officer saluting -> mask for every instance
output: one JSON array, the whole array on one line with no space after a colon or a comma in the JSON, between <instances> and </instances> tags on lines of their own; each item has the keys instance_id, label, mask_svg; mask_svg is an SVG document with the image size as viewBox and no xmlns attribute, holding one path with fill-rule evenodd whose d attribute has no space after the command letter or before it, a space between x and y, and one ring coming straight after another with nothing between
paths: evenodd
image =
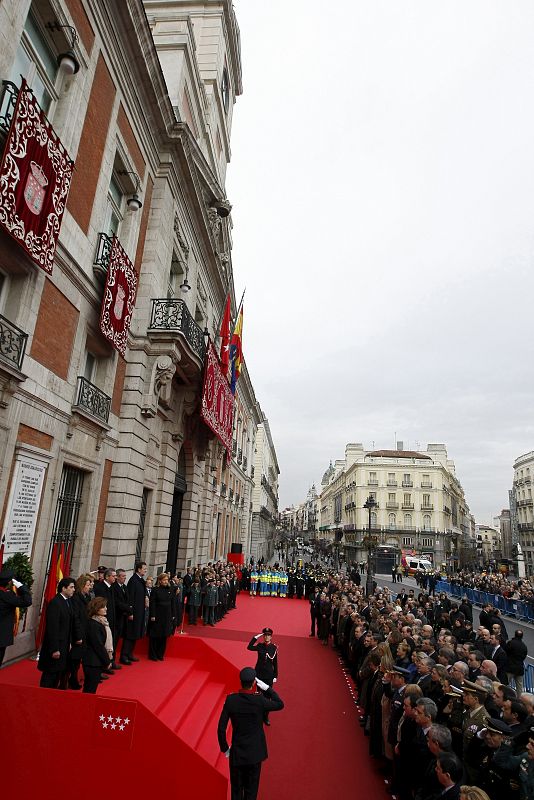
<instances>
[{"instance_id":1,"label":"officer saluting","mask_svg":"<svg viewBox=\"0 0 534 800\"><path fill-rule=\"evenodd\" d=\"M278 648L272 641L273 630L266 626L259 635L253 636L246 649L257 653L257 661L255 671L258 678L270 687L277 681L278 675ZM269 726L269 721L266 714L264 721ZM257 641L262 638L263 636L263 641Z\"/></svg>"}]
</instances>

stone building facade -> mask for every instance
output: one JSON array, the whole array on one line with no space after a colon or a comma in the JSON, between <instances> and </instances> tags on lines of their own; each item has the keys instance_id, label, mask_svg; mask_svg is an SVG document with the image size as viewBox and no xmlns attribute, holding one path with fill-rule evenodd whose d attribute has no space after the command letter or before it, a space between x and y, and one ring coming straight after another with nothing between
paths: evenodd
<instances>
[{"instance_id":1,"label":"stone building facade","mask_svg":"<svg viewBox=\"0 0 534 800\"><path fill-rule=\"evenodd\" d=\"M534 500L532 492L532 486L534 478L534 450L517 457L513 465L514 473L513 484L510 496L511 525L513 542L520 545L524 558L525 570L528 577L534 575Z\"/></svg>"},{"instance_id":2,"label":"stone building facade","mask_svg":"<svg viewBox=\"0 0 534 800\"><path fill-rule=\"evenodd\" d=\"M344 458L330 465L323 478L319 504L320 519L318 536L330 542L340 539L347 561L362 560L366 557L365 537L369 527L368 509L364 507L368 497L372 497L377 505L371 512L371 528L379 546L391 551L392 558L398 563L402 553L425 555L438 567L446 566L452 568L459 564L461 541L472 537L471 518L462 487L455 473L454 462L449 459L445 446L441 444L429 444L425 452L402 450L365 450L362 444L347 444Z\"/></svg>"},{"instance_id":3,"label":"stone building facade","mask_svg":"<svg viewBox=\"0 0 534 800\"><path fill-rule=\"evenodd\" d=\"M264 418L258 426L254 459L254 486L252 494L252 521L250 553L257 560L263 557L267 560L273 556L275 546L277 526L279 521L278 506L278 484L279 468L274 445L268 421Z\"/></svg>"},{"instance_id":4,"label":"stone building facade","mask_svg":"<svg viewBox=\"0 0 534 800\"><path fill-rule=\"evenodd\" d=\"M23 73L75 166L52 273L49 277L25 256L21 248L0 227L0 491L3 538L24 500L28 517L24 550L30 556L35 576L34 603L11 655L31 651L54 537L72 544L72 575L106 564L132 570L136 558L146 559L151 573L177 569L225 555L236 540L250 550L254 459L258 428L265 424L245 365L237 386L233 457L227 458L219 442L200 419L204 356L208 339L217 344L226 297L230 293L233 316L237 313L232 270L232 216L225 188L234 102L242 91L239 31L231 0L188 2L184 0L123 0L5 0L0 6L0 75L5 81L0 106L0 145L2 149ZM124 358L110 345L100 332L100 313L113 235L117 238L136 271L139 286ZM58 68L57 56L72 47L80 69L69 75Z\"/></svg>"}]
</instances>

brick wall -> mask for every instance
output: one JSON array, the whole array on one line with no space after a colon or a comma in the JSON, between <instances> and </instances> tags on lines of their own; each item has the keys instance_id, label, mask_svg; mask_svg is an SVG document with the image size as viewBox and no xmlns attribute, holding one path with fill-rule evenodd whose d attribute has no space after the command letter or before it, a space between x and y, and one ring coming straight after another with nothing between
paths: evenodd
<instances>
[{"instance_id":1,"label":"brick wall","mask_svg":"<svg viewBox=\"0 0 534 800\"><path fill-rule=\"evenodd\" d=\"M105 521L111 475L113 463L111 460L105 460L100 495L95 532L95 536L93 546L91 563L95 569L99 564Z\"/></svg>"},{"instance_id":2,"label":"brick wall","mask_svg":"<svg viewBox=\"0 0 534 800\"><path fill-rule=\"evenodd\" d=\"M48 278L44 286L30 354L34 359L49 369L63 380L67 379L73 345L79 318L79 312Z\"/></svg>"},{"instance_id":3,"label":"brick wall","mask_svg":"<svg viewBox=\"0 0 534 800\"><path fill-rule=\"evenodd\" d=\"M17 442L36 447L41 449L50 451L53 441L53 437L43 432L22 423L20 423L18 429Z\"/></svg>"},{"instance_id":4,"label":"brick wall","mask_svg":"<svg viewBox=\"0 0 534 800\"><path fill-rule=\"evenodd\" d=\"M89 227L101 166L108 131L116 92L112 79L101 53L98 60L83 128L67 205L68 209L83 231L87 234Z\"/></svg>"},{"instance_id":5,"label":"brick wall","mask_svg":"<svg viewBox=\"0 0 534 800\"><path fill-rule=\"evenodd\" d=\"M87 52L91 52L95 37L94 31L83 6L81 0L64 0L69 11L78 34Z\"/></svg>"}]
</instances>

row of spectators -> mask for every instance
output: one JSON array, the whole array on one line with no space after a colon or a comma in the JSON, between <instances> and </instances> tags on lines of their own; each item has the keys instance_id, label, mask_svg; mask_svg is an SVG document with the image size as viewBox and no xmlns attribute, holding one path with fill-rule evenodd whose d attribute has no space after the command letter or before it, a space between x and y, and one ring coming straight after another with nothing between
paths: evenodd
<instances>
[{"instance_id":1,"label":"row of spectators","mask_svg":"<svg viewBox=\"0 0 534 800\"><path fill-rule=\"evenodd\" d=\"M398 595L377 587L369 599L352 579L324 573L310 598L311 632L314 636L317 623L319 638L337 648L356 686L362 726L369 739L369 753L382 770L389 792L400 800L433 800L446 794L448 800L460 797L523 800L534 799L534 695L522 691L523 662L527 654L520 628L509 635L501 615L489 606L481 613L481 624L473 631L471 606L466 598L458 605L443 594L433 597L423 591L403 590Z\"/></svg>"},{"instance_id":2,"label":"row of spectators","mask_svg":"<svg viewBox=\"0 0 534 800\"><path fill-rule=\"evenodd\" d=\"M463 589L471 589L502 596L506 599L524 601L534 601L534 585L531 580L525 578L521 579L512 579L500 572L477 572L465 569L446 577L448 582Z\"/></svg>"}]
</instances>

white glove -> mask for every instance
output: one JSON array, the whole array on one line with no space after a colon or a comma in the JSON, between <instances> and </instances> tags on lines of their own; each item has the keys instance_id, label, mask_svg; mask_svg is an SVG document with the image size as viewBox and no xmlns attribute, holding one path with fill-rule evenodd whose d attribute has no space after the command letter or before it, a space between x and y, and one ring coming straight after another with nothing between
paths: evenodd
<instances>
[{"instance_id":1,"label":"white glove","mask_svg":"<svg viewBox=\"0 0 534 800\"><path fill-rule=\"evenodd\" d=\"M23 584L15 579L12 579L12 583L16 588L20 588Z\"/></svg>"},{"instance_id":2,"label":"white glove","mask_svg":"<svg viewBox=\"0 0 534 800\"><path fill-rule=\"evenodd\" d=\"M273 684L277 682L277 678L273 678Z\"/></svg>"},{"instance_id":3,"label":"white glove","mask_svg":"<svg viewBox=\"0 0 534 800\"><path fill-rule=\"evenodd\" d=\"M225 758L227 758L228 759L230 755L230 748L231 750L230 746L227 751L225 753Z\"/></svg>"},{"instance_id":4,"label":"white glove","mask_svg":"<svg viewBox=\"0 0 534 800\"><path fill-rule=\"evenodd\" d=\"M264 633L260 633L260 634L255 635L255 637L254 637L256 640L260 638L262 638L263 634Z\"/></svg>"},{"instance_id":5,"label":"white glove","mask_svg":"<svg viewBox=\"0 0 534 800\"><path fill-rule=\"evenodd\" d=\"M256 678L256 684L262 691L266 691L269 687L268 684L267 684L259 679Z\"/></svg>"}]
</instances>

